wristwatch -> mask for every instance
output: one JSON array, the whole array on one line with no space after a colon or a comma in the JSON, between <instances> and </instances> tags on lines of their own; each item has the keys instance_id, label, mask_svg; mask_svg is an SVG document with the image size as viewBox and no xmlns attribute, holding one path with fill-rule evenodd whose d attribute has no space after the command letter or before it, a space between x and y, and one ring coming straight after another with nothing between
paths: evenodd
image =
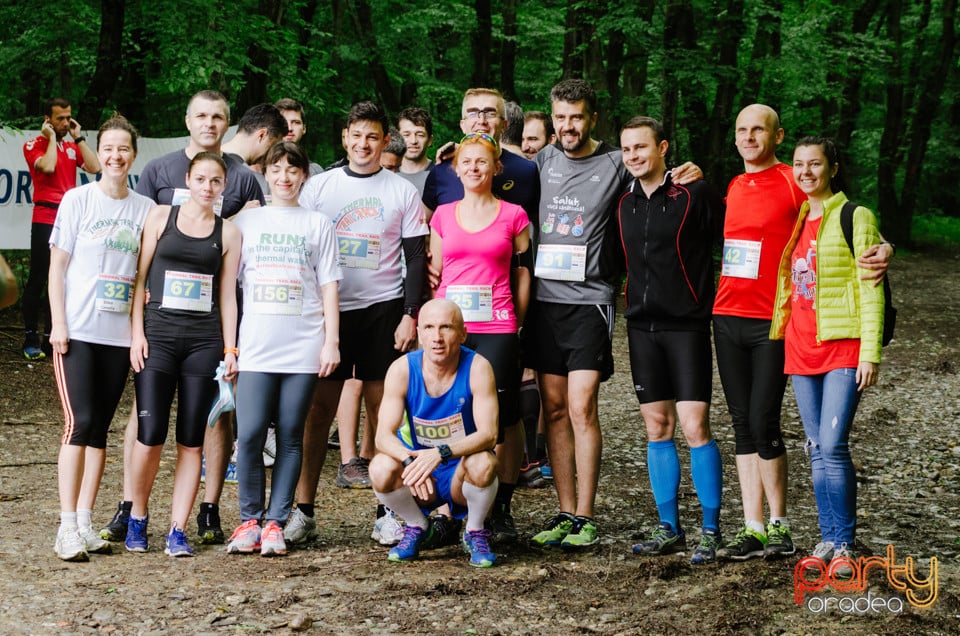
<instances>
[{"instance_id":1,"label":"wristwatch","mask_svg":"<svg viewBox=\"0 0 960 636\"><path fill-rule=\"evenodd\" d=\"M447 464L448 460L452 458L453 456L452 452L449 446L445 444L443 444L437 447L440 455L442 464Z\"/></svg>"}]
</instances>

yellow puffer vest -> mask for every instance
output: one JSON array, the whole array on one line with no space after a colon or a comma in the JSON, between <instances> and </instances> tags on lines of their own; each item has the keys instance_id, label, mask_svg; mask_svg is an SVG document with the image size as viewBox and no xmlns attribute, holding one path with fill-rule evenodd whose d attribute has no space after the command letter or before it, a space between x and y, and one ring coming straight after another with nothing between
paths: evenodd
<instances>
[{"instance_id":1,"label":"yellow puffer vest","mask_svg":"<svg viewBox=\"0 0 960 636\"><path fill-rule=\"evenodd\" d=\"M882 285L874 285L874 281L865 281L860 278L865 271L858 268L843 235L840 222L841 210L848 198L840 191L824 202L824 212L817 238L817 284L815 302L818 341L854 338L860 339L860 362L880 363L881 357L881 344L883 328L884 298ZM783 339L786 325L789 318L792 289L791 258L809 209L809 202L805 201L801 207L799 219L780 261L777 293L770 333L770 339ZM853 242L855 251L858 256L881 240L875 216L868 208L857 206L853 220Z\"/></svg>"}]
</instances>

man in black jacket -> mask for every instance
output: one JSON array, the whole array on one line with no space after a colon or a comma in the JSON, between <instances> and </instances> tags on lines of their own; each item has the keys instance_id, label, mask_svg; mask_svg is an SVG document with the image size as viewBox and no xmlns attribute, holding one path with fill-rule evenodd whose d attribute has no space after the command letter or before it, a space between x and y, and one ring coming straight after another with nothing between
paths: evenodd
<instances>
[{"instance_id":1,"label":"man in black jacket","mask_svg":"<svg viewBox=\"0 0 960 636\"><path fill-rule=\"evenodd\" d=\"M703 513L702 535L690 561L696 565L714 561L721 541L719 519L722 477L720 453L709 427L712 374L710 327L714 290L713 246L722 234L724 206L718 192L702 179L682 186L674 183L665 159L669 144L659 121L640 116L629 120L620 134L623 162L634 179L627 194L620 201L617 218L627 267L626 314L632 376L648 438L648 470L660 520L648 539L632 547L635 554L662 555L685 548L685 532L680 525L677 498L680 479L680 463L673 434L678 421L690 449L691 472Z\"/></svg>"}]
</instances>

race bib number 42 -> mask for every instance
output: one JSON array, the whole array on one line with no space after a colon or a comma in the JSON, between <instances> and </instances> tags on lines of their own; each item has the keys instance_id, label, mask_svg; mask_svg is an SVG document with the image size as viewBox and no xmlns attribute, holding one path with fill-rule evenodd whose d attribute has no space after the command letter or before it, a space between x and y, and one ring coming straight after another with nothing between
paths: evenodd
<instances>
[{"instance_id":1,"label":"race bib number 42","mask_svg":"<svg viewBox=\"0 0 960 636\"><path fill-rule=\"evenodd\" d=\"M163 308L202 312L210 312L212 308L213 280L212 275L173 271L169 270L165 272L162 304Z\"/></svg>"},{"instance_id":2,"label":"race bib number 42","mask_svg":"<svg viewBox=\"0 0 960 636\"><path fill-rule=\"evenodd\" d=\"M535 277L544 279L581 282L585 280L586 258L586 245L541 245L538 250L535 267Z\"/></svg>"},{"instance_id":3,"label":"race bib number 42","mask_svg":"<svg viewBox=\"0 0 960 636\"><path fill-rule=\"evenodd\" d=\"M723 251L722 276L752 279L758 279L762 241L728 239L724 241Z\"/></svg>"}]
</instances>

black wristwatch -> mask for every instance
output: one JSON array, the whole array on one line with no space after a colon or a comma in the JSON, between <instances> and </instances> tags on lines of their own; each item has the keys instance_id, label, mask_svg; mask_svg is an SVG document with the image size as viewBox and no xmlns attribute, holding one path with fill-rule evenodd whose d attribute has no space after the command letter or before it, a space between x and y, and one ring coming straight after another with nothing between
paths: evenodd
<instances>
[{"instance_id":1,"label":"black wristwatch","mask_svg":"<svg viewBox=\"0 0 960 636\"><path fill-rule=\"evenodd\" d=\"M414 305L405 305L403 309L403 314L412 317L415 321L418 317L419 311L419 307Z\"/></svg>"},{"instance_id":2,"label":"black wristwatch","mask_svg":"<svg viewBox=\"0 0 960 636\"><path fill-rule=\"evenodd\" d=\"M440 455L442 464L447 464L448 460L452 458L453 456L452 452L449 446L445 444L443 444L437 447Z\"/></svg>"}]
</instances>

